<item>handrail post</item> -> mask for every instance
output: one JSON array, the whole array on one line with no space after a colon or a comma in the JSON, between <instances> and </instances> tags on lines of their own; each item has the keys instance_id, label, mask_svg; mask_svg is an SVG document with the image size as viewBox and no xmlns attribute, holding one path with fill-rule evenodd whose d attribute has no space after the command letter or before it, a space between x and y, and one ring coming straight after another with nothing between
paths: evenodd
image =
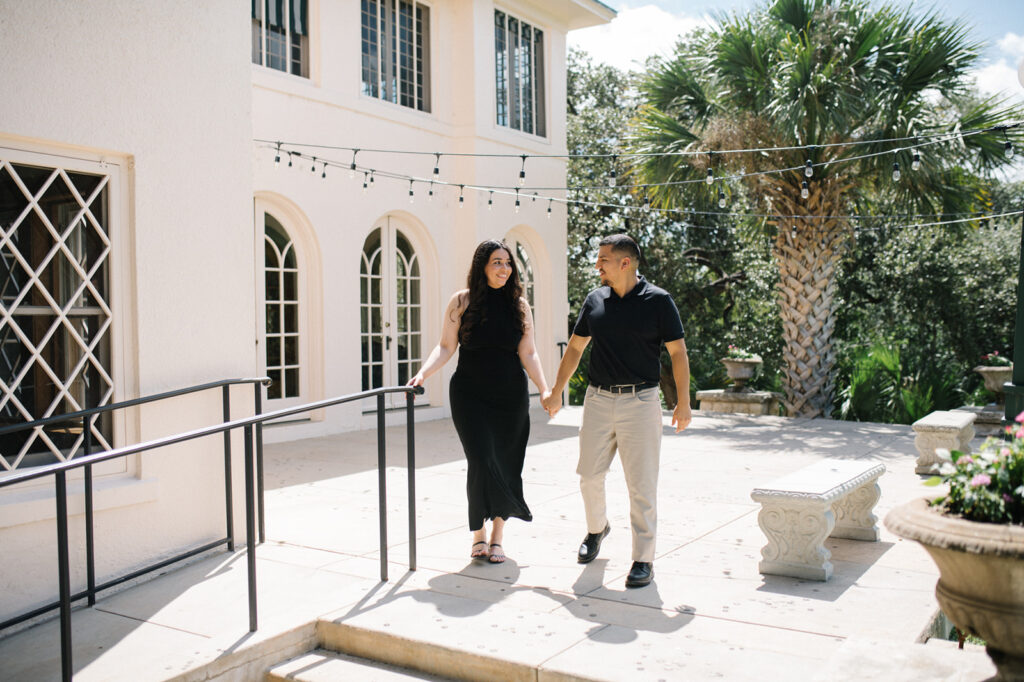
<instances>
[{"instance_id":1,"label":"handrail post","mask_svg":"<svg viewBox=\"0 0 1024 682\"><path fill-rule=\"evenodd\" d=\"M387 552L386 485L385 469L386 465L385 418L385 397L383 393L378 393L377 398L378 476L379 510L380 571L381 581L388 581Z\"/></svg>"},{"instance_id":2,"label":"handrail post","mask_svg":"<svg viewBox=\"0 0 1024 682\"><path fill-rule=\"evenodd\" d=\"M68 533L66 472L62 470L55 473L55 492L57 517L58 571L60 611L60 630L62 681L71 682L73 672L72 647L70 579Z\"/></svg>"},{"instance_id":3,"label":"handrail post","mask_svg":"<svg viewBox=\"0 0 1024 682\"><path fill-rule=\"evenodd\" d=\"M231 432L226 430L223 434L224 446L224 474L225 496L226 526L228 545L228 551L235 551L234 537L232 475ZM226 384L222 389L222 413L224 423L230 421L230 387Z\"/></svg>"},{"instance_id":4,"label":"handrail post","mask_svg":"<svg viewBox=\"0 0 1024 682\"><path fill-rule=\"evenodd\" d=\"M264 460L263 443L263 421L255 424L256 460L257 473L259 542L264 543L266 539L265 526ZM262 382L254 382L255 402L254 410L257 416L262 415Z\"/></svg>"},{"instance_id":5,"label":"handrail post","mask_svg":"<svg viewBox=\"0 0 1024 682\"><path fill-rule=\"evenodd\" d=\"M244 437L245 467L246 527L247 564L248 574L249 632L256 632L258 623L257 614L255 536L256 530L254 492L254 475L253 436L252 425L243 427Z\"/></svg>"},{"instance_id":6,"label":"handrail post","mask_svg":"<svg viewBox=\"0 0 1024 682\"><path fill-rule=\"evenodd\" d=\"M407 432L407 464L409 525L409 570L416 570L416 507L415 484L415 458L414 405L415 393L409 390L406 394Z\"/></svg>"},{"instance_id":7,"label":"handrail post","mask_svg":"<svg viewBox=\"0 0 1024 682\"><path fill-rule=\"evenodd\" d=\"M93 479L93 468L90 463L84 467L84 488L86 552L87 588L87 602L89 606L95 606L96 600L94 514ZM85 457L90 454L92 445L91 428L92 416L83 416L83 448Z\"/></svg>"}]
</instances>

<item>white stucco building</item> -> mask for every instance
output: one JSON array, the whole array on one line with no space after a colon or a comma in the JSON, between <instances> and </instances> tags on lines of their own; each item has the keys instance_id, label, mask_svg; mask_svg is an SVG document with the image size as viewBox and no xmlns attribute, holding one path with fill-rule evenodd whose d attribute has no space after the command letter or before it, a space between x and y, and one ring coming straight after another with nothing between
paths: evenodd
<instances>
[{"instance_id":1,"label":"white stucco building","mask_svg":"<svg viewBox=\"0 0 1024 682\"><path fill-rule=\"evenodd\" d=\"M515 186L522 160L457 154L558 155L565 151L565 40L567 31L608 21L615 13L596 0L276 0L179 2L0 2L0 356L0 426L220 379L268 374L276 380L264 403L267 410L404 382L436 342L447 297L463 285L471 251L482 238L508 239L529 281L542 363L551 378L566 334L565 205L523 198L517 214L510 196L472 190L469 186ZM211 439L105 464L96 470L96 574L107 578L224 534L223 445ZM54 483L46 479L0 491L0 622L55 598ZM215 391L128 410L95 422L94 441L115 447L220 422L221 394ZM54 427L0 439L0 476L80 454L81 430ZM295 439L362 428L372 423L366 406L352 404L264 430L267 440ZM83 581L82 495L79 475L70 484L72 590ZM565 159L529 158L526 187L564 187ZM452 362L419 399L418 419L444 416ZM251 388L232 389L235 416L251 413ZM389 176L437 179L429 202L429 184L410 183ZM372 149L418 151L425 155L383 154Z\"/></svg>"}]
</instances>

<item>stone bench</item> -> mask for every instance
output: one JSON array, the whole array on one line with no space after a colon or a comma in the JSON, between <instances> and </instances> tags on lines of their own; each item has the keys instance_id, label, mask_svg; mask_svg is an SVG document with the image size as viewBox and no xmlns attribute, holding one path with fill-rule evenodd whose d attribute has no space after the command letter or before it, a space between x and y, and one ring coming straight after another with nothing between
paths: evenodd
<instances>
[{"instance_id":1,"label":"stone bench","mask_svg":"<svg viewBox=\"0 0 1024 682\"><path fill-rule=\"evenodd\" d=\"M970 452L970 442L976 433L973 425L976 415L966 411L935 411L914 423L912 427L915 433L915 446L919 454L916 464L915 472L919 474L936 474L944 459L936 453L936 449L957 450L964 452Z\"/></svg>"},{"instance_id":2,"label":"stone bench","mask_svg":"<svg viewBox=\"0 0 1024 682\"><path fill-rule=\"evenodd\" d=\"M830 551L822 545L827 536L867 541L878 541L879 533L873 509L881 494L877 481L885 470L884 464L868 461L826 459L753 490L750 497L762 505L757 521L769 542L761 549L762 557L758 567L761 573L827 581L833 573Z\"/></svg>"}]
</instances>

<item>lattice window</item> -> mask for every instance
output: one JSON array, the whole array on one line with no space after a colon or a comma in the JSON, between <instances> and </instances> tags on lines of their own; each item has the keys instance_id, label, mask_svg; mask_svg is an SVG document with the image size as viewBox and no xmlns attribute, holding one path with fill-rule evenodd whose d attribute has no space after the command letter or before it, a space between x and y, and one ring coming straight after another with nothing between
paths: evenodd
<instances>
[{"instance_id":1,"label":"lattice window","mask_svg":"<svg viewBox=\"0 0 1024 682\"><path fill-rule=\"evenodd\" d=\"M521 242L517 240L513 240L511 246L514 252L513 255L516 261L518 272L524 295L532 310L534 307L534 276L531 259L528 251L525 245Z\"/></svg>"},{"instance_id":2,"label":"lattice window","mask_svg":"<svg viewBox=\"0 0 1024 682\"><path fill-rule=\"evenodd\" d=\"M422 111L430 111L430 44L429 7L412 0L361 0L362 88L363 94Z\"/></svg>"},{"instance_id":3,"label":"lattice window","mask_svg":"<svg viewBox=\"0 0 1024 682\"><path fill-rule=\"evenodd\" d=\"M109 176L59 168L15 163L0 157L0 424L7 425L109 404L114 390L111 368L110 252L108 193ZM6 470L68 460L81 453L84 436L81 422L43 427L0 437L0 467ZM110 417L104 414L88 423L94 447L108 449L112 440Z\"/></svg>"},{"instance_id":4,"label":"lattice window","mask_svg":"<svg viewBox=\"0 0 1024 682\"><path fill-rule=\"evenodd\" d=\"M299 273L294 244L281 224L269 214L265 214L265 290L266 362L267 376L273 381L268 390L268 399L276 399L298 397L300 393L299 307Z\"/></svg>"},{"instance_id":5,"label":"lattice window","mask_svg":"<svg viewBox=\"0 0 1024 682\"><path fill-rule=\"evenodd\" d=\"M544 47L543 32L529 24L495 9L496 124L544 137L546 133L544 71Z\"/></svg>"},{"instance_id":6,"label":"lattice window","mask_svg":"<svg viewBox=\"0 0 1024 682\"><path fill-rule=\"evenodd\" d=\"M309 55L308 4L307 0L251 0L252 34L252 63L304 77L309 77Z\"/></svg>"}]
</instances>

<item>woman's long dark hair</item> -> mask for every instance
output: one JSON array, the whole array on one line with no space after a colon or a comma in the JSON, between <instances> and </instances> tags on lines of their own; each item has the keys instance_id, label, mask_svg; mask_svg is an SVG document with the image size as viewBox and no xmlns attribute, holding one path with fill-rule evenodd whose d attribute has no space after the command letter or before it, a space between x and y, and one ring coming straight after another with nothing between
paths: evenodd
<instances>
[{"instance_id":1,"label":"woman's long dark hair","mask_svg":"<svg viewBox=\"0 0 1024 682\"><path fill-rule=\"evenodd\" d=\"M516 311L515 319L517 329L522 333L526 332L520 301L523 292L515 259L509 246L502 241L486 240L479 244L473 255L469 272L467 276L467 287L469 291L469 300L468 305L462 316L459 332L459 342L463 343L467 340L470 330L486 321L486 300L489 287L486 276L485 268L494 252L501 249L508 253L511 261L511 273L504 285L500 290L511 308Z\"/></svg>"}]
</instances>

